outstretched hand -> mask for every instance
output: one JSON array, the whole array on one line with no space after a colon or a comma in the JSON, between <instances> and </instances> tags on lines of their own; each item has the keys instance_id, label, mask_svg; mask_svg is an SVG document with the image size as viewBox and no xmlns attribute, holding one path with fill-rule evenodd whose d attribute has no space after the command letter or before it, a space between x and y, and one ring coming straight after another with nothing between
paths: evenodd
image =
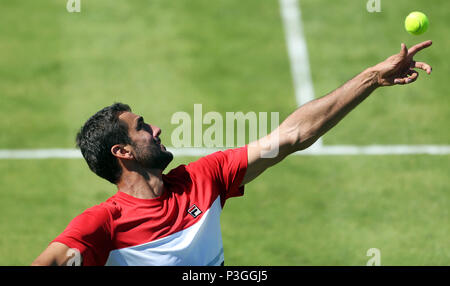
<instances>
[{"instance_id":1,"label":"outstretched hand","mask_svg":"<svg viewBox=\"0 0 450 286\"><path fill-rule=\"evenodd\" d=\"M404 43L401 44L401 49L400 53L393 55L374 67L378 74L378 84L381 86L389 86L398 84L402 85L414 82L418 77L418 73L415 68L421 69L425 71L429 74L431 73L432 69L430 65L424 62L416 62L413 58L416 53L432 45L432 41L429 40L418 44L412 47L408 50Z\"/></svg>"}]
</instances>

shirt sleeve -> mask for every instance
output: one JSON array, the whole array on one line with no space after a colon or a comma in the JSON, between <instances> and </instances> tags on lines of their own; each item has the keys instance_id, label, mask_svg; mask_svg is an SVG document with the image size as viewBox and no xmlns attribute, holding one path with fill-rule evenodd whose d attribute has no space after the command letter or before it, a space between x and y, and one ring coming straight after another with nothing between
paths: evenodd
<instances>
[{"instance_id":1,"label":"shirt sleeve","mask_svg":"<svg viewBox=\"0 0 450 286\"><path fill-rule=\"evenodd\" d=\"M83 258L82 262L84 266L103 265L105 264L108 257L112 242L112 234L111 225L112 218L108 209L100 205L97 205L86 210L72 220L63 232L51 242L59 242L64 244L79 251Z\"/></svg>"},{"instance_id":2,"label":"shirt sleeve","mask_svg":"<svg viewBox=\"0 0 450 286\"><path fill-rule=\"evenodd\" d=\"M240 196L244 195L244 186L240 186L244 178L247 168L248 161L247 156L247 145L239 148L230 149L223 151L219 151L201 158L198 160L189 164L188 167L189 171L193 171L201 174L202 177L207 177L216 183L215 184L221 196L222 206L228 198Z\"/></svg>"}]
</instances>

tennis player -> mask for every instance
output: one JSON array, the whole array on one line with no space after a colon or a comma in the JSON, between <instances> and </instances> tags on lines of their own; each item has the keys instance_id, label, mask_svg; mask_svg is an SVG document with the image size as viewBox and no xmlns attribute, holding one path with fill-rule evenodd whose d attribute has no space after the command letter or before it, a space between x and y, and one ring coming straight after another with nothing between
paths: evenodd
<instances>
[{"instance_id":1,"label":"tennis player","mask_svg":"<svg viewBox=\"0 0 450 286\"><path fill-rule=\"evenodd\" d=\"M334 126L376 89L383 86L402 85L414 82L418 77L417 67L431 74L431 68L427 63L413 61L413 55L432 45L431 40L416 45L408 50L403 43L399 53L372 67L368 68L329 94L299 107L270 134L243 147L230 149L213 153L187 165L181 165L163 174L173 156L158 139L162 131L157 126L146 123L143 117L133 113L128 105L116 103L99 111L86 122L77 135L77 143L89 167L93 172L117 186L117 192L104 202L89 208L73 219L62 233L56 237L31 265L198 265L224 265L224 254L220 223L220 215L227 199L244 195L244 186L260 175L265 170L281 161L290 154L307 148ZM273 149L277 151L271 156L267 156Z\"/></svg>"}]
</instances>

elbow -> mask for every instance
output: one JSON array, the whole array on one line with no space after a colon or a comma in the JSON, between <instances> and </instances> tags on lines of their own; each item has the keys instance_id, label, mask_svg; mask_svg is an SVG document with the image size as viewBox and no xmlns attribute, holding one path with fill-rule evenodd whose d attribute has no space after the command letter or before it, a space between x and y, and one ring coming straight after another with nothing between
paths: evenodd
<instances>
[{"instance_id":1,"label":"elbow","mask_svg":"<svg viewBox=\"0 0 450 286\"><path fill-rule=\"evenodd\" d=\"M308 148L312 145L323 135L321 132L322 124L320 120L316 120L314 121L310 120L306 120L293 125L291 124L282 124L279 129L280 135L281 140L280 145L289 146L290 152L292 153L297 151L301 151Z\"/></svg>"},{"instance_id":2,"label":"elbow","mask_svg":"<svg viewBox=\"0 0 450 286\"><path fill-rule=\"evenodd\" d=\"M306 149L313 145L318 139L320 137L311 137L313 138L309 138L305 140L304 140L300 143L298 145L297 151L301 151Z\"/></svg>"},{"instance_id":3,"label":"elbow","mask_svg":"<svg viewBox=\"0 0 450 286\"><path fill-rule=\"evenodd\" d=\"M299 128L296 133L295 139L293 144L294 146L295 151L301 151L306 149L313 145L320 137L320 134L315 128L311 127L302 127L304 128Z\"/></svg>"}]
</instances>

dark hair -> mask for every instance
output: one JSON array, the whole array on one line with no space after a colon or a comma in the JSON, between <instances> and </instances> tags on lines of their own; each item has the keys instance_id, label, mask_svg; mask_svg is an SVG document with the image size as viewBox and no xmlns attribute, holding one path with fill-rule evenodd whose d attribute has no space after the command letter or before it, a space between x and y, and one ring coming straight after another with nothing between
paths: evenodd
<instances>
[{"instance_id":1,"label":"dark hair","mask_svg":"<svg viewBox=\"0 0 450 286\"><path fill-rule=\"evenodd\" d=\"M80 150L90 169L96 174L114 184L118 182L122 173L121 168L116 157L111 154L111 147L116 144L131 144L131 140L128 135L128 127L126 123L119 120L119 115L123 112L127 111L131 112L130 106L122 103L114 103L113 105L105 107L89 118L81 128L76 137L76 143Z\"/></svg>"}]
</instances>

